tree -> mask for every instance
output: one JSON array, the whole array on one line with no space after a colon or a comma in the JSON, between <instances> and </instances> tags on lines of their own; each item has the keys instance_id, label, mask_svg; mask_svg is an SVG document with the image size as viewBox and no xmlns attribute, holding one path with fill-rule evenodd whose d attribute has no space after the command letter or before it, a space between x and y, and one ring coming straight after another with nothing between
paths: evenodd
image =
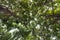
<instances>
[{"instance_id":1,"label":"tree","mask_svg":"<svg viewBox=\"0 0 60 40\"><path fill-rule=\"evenodd\" d=\"M58 0L48 0L50 1L46 0L0 0L0 40L60 40L60 1Z\"/></svg>"}]
</instances>

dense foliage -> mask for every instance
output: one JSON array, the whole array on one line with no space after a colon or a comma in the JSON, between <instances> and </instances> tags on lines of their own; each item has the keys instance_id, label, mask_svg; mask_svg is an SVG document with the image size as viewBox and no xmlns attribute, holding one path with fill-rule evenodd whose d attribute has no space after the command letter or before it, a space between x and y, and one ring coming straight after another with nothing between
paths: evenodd
<instances>
[{"instance_id":1,"label":"dense foliage","mask_svg":"<svg viewBox=\"0 0 60 40\"><path fill-rule=\"evenodd\" d=\"M5 6L3 7L7 8L6 11L8 9L13 12L15 16L11 15L10 16L6 14L11 14L7 11L5 12L3 8L2 12L4 13L1 13L1 8L0 11L0 40L60 40L60 0L0 0L0 5L4 5L1 7ZM7 15L4 15L5 14Z\"/></svg>"}]
</instances>

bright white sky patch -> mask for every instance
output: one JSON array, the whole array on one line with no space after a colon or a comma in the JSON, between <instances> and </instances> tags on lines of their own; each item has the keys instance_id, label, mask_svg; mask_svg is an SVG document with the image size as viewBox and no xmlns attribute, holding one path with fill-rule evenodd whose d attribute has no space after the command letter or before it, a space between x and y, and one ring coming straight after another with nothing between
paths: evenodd
<instances>
[{"instance_id":1,"label":"bright white sky patch","mask_svg":"<svg viewBox=\"0 0 60 40\"><path fill-rule=\"evenodd\" d=\"M51 36L51 40L56 40L56 36L52 37L54 36Z\"/></svg>"},{"instance_id":2,"label":"bright white sky patch","mask_svg":"<svg viewBox=\"0 0 60 40\"><path fill-rule=\"evenodd\" d=\"M53 31L50 27L49 30L50 31L52 32Z\"/></svg>"},{"instance_id":3,"label":"bright white sky patch","mask_svg":"<svg viewBox=\"0 0 60 40\"><path fill-rule=\"evenodd\" d=\"M20 26L21 26L21 23L17 24Z\"/></svg>"},{"instance_id":4,"label":"bright white sky patch","mask_svg":"<svg viewBox=\"0 0 60 40\"><path fill-rule=\"evenodd\" d=\"M8 1L5 2L10 3Z\"/></svg>"},{"instance_id":5,"label":"bright white sky patch","mask_svg":"<svg viewBox=\"0 0 60 40\"><path fill-rule=\"evenodd\" d=\"M30 2L33 2L33 0L30 0Z\"/></svg>"},{"instance_id":6,"label":"bright white sky patch","mask_svg":"<svg viewBox=\"0 0 60 40\"><path fill-rule=\"evenodd\" d=\"M52 7L50 7L49 10L52 10Z\"/></svg>"},{"instance_id":7,"label":"bright white sky patch","mask_svg":"<svg viewBox=\"0 0 60 40\"><path fill-rule=\"evenodd\" d=\"M1 27L5 28L8 26L4 25Z\"/></svg>"},{"instance_id":8,"label":"bright white sky patch","mask_svg":"<svg viewBox=\"0 0 60 40\"><path fill-rule=\"evenodd\" d=\"M32 16L32 13L30 13L30 16Z\"/></svg>"},{"instance_id":9,"label":"bright white sky patch","mask_svg":"<svg viewBox=\"0 0 60 40\"><path fill-rule=\"evenodd\" d=\"M37 21L37 18L34 18L35 21Z\"/></svg>"},{"instance_id":10,"label":"bright white sky patch","mask_svg":"<svg viewBox=\"0 0 60 40\"><path fill-rule=\"evenodd\" d=\"M57 38L55 37L51 38L54 40Z\"/></svg>"},{"instance_id":11,"label":"bright white sky patch","mask_svg":"<svg viewBox=\"0 0 60 40\"><path fill-rule=\"evenodd\" d=\"M14 32L18 32L20 30L16 28L14 28L10 30L9 33L11 33L11 39L14 35Z\"/></svg>"},{"instance_id":12,"label":"bright white sky patch","mask_svg":"<svg viewBox=\"0 0 60 40\"><path fill-rule=\"evenodd\" d=\"M38 24L37 23L36 29L40 29L40 25Z\"/></svg>"},{"instance_id":13,"label":"bright white sky patch","mask_svg":"<svg viewBox=\"0 0 60 40\"><path fill-rule=\"evenodd\" d=\"M12 33L16 31L20 31L16 28L12 29L8 32Z\"/></svg>"},{"instance_id":14,"label":"bright white sky patch","mask_svg":"<svg viewBox=\"0 0 60 40\"><path fill-rule=\"evenodd\" d=\"M55 6L59 5L57 4L56 2Z\"/></svg>"},{"instance_id":15,"label":"bright white sky patch","mask_svg":"<svg viewBox=\"0 0 60 40\"><path fill-rule=\"evenodd\" d=\"M30 25L32 22L34 21L30 21Z\"/></svg>"}]
</instances>

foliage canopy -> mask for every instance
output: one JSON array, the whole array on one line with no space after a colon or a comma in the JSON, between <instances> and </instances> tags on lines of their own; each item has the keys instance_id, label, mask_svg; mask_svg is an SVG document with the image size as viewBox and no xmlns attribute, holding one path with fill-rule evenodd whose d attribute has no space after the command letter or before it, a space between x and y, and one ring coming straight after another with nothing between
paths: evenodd
<instances>
[{"instance_id":1,"label":"foliage canopy","mask_svg":"<svg viewBox=\"0 0 60 40\"><path fill-rule=\"evenodd\" d=\"M60 40L60 0L0 0L0 5L3 5L4 8L8 8L4 10L3 8L3 11L1 8L0 10L0 40ZM8 14L12 14L9 12L5 10L11 10L9 11L13 12L13 14L9 16ZM1 9L2 11L1 13ZM7 15L4 15L5 14Z\"/></svg>"}]
</instances>

